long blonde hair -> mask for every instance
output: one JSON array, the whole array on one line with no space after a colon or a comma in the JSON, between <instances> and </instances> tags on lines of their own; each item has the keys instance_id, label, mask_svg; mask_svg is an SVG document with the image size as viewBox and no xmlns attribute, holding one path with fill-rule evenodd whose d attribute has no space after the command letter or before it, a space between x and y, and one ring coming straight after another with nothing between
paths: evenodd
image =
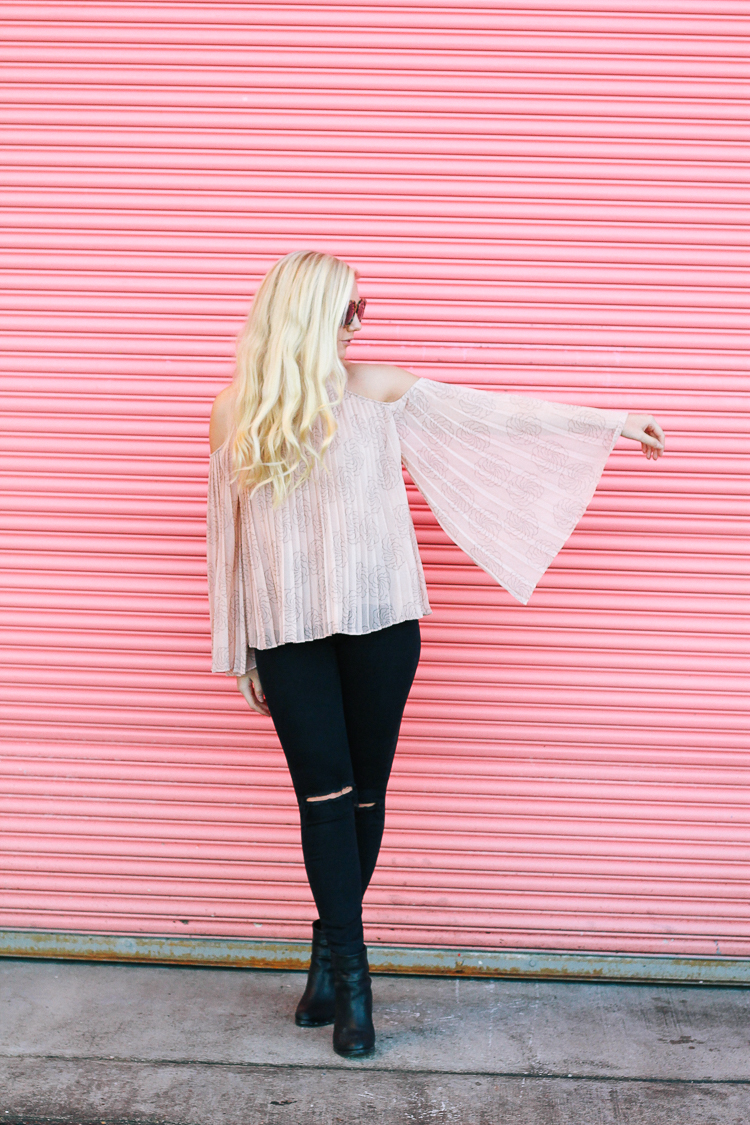
<instances>
[{"instance_id":1,"label":"long blonde hair","mask_svg":"<svg viewBox=\"0 0 750 1125\"><path fill-rule=\"evenodd\" d=\"M349 300L355 276L353 268L333 255L312 251L297 251L280 258L262 280L237 343L233 398L234 412L233 462L236 480L253 491L267 482L272 485L274 507L307 478L331 442L337 425L330 406L342 400L347 374L337 352L338 330ZM332 378L335 395L332 400L325 385Z\"/></svg>"}]
</instances>

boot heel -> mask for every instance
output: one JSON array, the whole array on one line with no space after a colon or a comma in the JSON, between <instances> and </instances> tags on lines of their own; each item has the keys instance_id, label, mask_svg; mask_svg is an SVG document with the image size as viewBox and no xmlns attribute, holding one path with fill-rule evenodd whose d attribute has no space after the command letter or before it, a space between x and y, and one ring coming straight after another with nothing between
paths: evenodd
<instances>
[{"instance_id":1,"label":"boot heel","mask_svg":"<svg viewBox=\"0 0 750 1125\"><path fill-rule=\"evenodd\" d=\"M325 1026L334 1022L335 1014L335 997L331 959L331 952L318 920L313 924L311 957L306 987L295 1011L295 1022L298 1027L308 1028Z\"/></svg>"},{"instance_id":2,"label":"boot heel","mask_svg":"<svg viewBox=\"0 0 750 1125\"><path fill-rule=\"evenodd\" d=\"M344 1058L361 1057L371 1052L375 1044L375 1033L372 1021L372 997L367 952L364 948L360 954L346 956L331 952L335 995L335 1019L333 1033L333 1049Z\"/></svg>"}]
</instances>

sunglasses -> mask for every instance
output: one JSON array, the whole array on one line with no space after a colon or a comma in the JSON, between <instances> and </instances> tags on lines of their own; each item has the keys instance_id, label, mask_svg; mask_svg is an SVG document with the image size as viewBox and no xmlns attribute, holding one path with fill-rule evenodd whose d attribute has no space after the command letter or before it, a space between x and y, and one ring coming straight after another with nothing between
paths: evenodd
<instances>
[{"instance_id":1,"label":"sunglasses","mask_svg":"<svg viewBox=\"0 0 750 1125\"><path fill-rule=\"evenodd\" d=\"M359 302L349 301L346 312L341 322L341 327L345 328L349 328L356 316L362 322L367 302L366 298L361 298Z\"/></svg>"}]
</instances>

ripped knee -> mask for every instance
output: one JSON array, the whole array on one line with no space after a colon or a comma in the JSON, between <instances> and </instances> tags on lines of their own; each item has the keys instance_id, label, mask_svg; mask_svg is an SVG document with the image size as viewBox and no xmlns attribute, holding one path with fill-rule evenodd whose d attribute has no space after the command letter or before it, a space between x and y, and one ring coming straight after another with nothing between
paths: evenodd
<instances>
[{"instance_id":1,"label":"ripped knee","mask_svg":"<svg viewBox=\"0 0 750 1125\"><path fill-rule=\"evenodd\" d=\"M384 801L384 792L377 788L359 788L356 797L355 809L373 809L377 806L382 805Z\"/></svg>"},{"instance_id":2,"label":"ripped knee","mask_svg":"<svg viewBox=\"0 0 750 1125\"><path fill-rule=\"evenodd\" d=\"M298 798L302 826L323 825L344 820L355 815L354 802L358 799L353 786L347 786L340 790L320 795L312 795Z\"/></svg>"},{"instance_id":3,"label":"ripped knee","mask_svg":"<svg viewBox=\"0 0 750 1125\"><path fill-rule=\"evenodd\" d=\"M306 803L314 803L327 801L335 799L350 793L352 792L352 786L348 786L336 792L320 796L306 797Z\"/></svg>"}]
</instances>

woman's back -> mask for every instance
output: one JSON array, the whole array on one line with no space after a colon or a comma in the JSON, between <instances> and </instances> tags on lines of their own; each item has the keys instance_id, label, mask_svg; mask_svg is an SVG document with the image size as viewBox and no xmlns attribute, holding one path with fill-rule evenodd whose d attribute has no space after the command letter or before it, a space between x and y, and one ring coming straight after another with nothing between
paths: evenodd
<instances>
[{"instance_id":1,"label":"woman's back","mask_svg":"<svg viewBox=\"0 0 750 1125\"><path fill-rule=\"evenodd\" d=\"M396 414L404 410L405 396L391 403L370 399L347 389L341 403L333 406L337 429L321 463L276 506L268 484L249 491L232 482L231 411L217 399L215 438L225 438L211 453L208 515L209 581L213 591L221 578L229 590L217 603L228 607L215 615L220 627L214 637L214 670L243 674L250 650L321 638L335 633L362 634L431 612L403 477Z\"/></svg>"}]
</instances>

